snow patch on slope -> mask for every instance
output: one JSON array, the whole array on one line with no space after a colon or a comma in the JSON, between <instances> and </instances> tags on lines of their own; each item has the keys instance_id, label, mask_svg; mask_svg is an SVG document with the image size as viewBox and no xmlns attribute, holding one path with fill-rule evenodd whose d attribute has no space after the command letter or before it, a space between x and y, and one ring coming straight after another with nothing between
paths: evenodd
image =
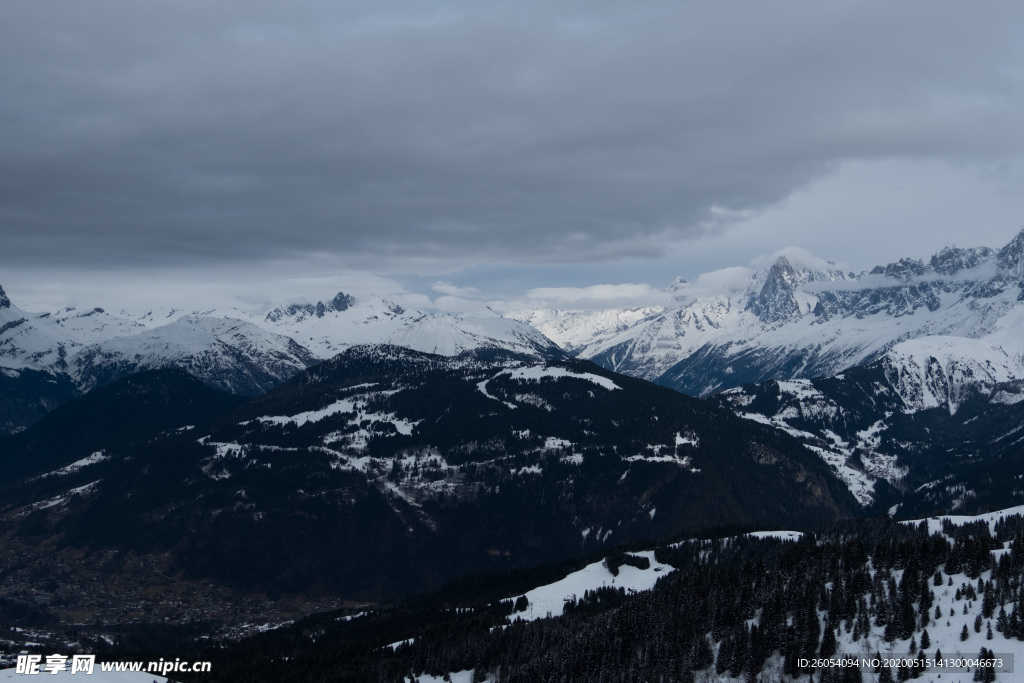
<instances>
[{"instance_id":1,"label":"snow patch on slope","mask_svg":"<svg viewBox=\"0 0 1024 683\"><path fill-rule=\"evenodd\" d=\"M942 526L945 521L958 525L976 522L984 522L988 524L991 533L995 536L995 524L1003 518L1013 515L1024 515L1024 505L971 516L963 515L945 515L912 520L902 520L903 524L918 525L923 521L927 521L929 534L942 533Z\"/></svg>"},{"instance_id":2,"label":"snow patch on slope","mask_svg":"<svg viewBox=\"0 0 1024 683\"><path fill-rule=\"evenodd\" d=\"M101 379L110 380L119 376L150 369L175 367L233 393L244 394L262 393L273 384L284 380L309 366L314 360L308 351L287 337L269 332L247 322L234 319L185 316L172 323L134 335L108 340L81 350L73 360L73 371L80 385L85 389L93 388Z\"/></svg>"},{"instance_id":3,"label":"snow patch on slope","mask_svg":"<svg viewBox=\"0 0 1024 683\"><path fill-rule=\"evenodd\" d=\"M1008 354L1003 348L992 345L983 340L943 336L931 336L901 342L888 352L883 360L886 377L906 404L906 413L932 408L947 407L951 415L955 414L961 402L975 392L991 394L996 384L1024 378L1024 365L1019 358Z\"/></svg>"},{"instance_id":4,"label":"snow patch on slope","mask_svg":"<svg viewBox=\"0 0 1024 683\"><path fill-rule=\"evenodd\" d=\"M530 382L539 382L546 378L557 379L567 378L584 380L595 384L609 391L622 389L609 378L589 373L577 373L564 368L544 365L535 365L527 367L502 371L499 375L507 375L514 380Z\"/></svg>"},{"instance_id":5,"label":"snow patch on slope","mask_svg":"<svg viewBox=\"0 0 1024 683\"><path fill-rule=\"evenodd\" d=\"M534 589L525 593L529 603L526 611L513 614L510 619L521 619L528 621L562 615L565 602L574 599L581 599L586 591L604 587L624 588L629 593L649 590L653 588L658 579L675 569L670 565L659 563L654 556L654 551L644 551L632 554L650 559L650 567L645 570L625 564L619 567L618 576L613 576L604 561L593 563L578 571L572 573L560 580Z\"/></svg>"},{"instance_id":6,"label":"snow patch on slope","mask_svg":"<svg viewBox=\"0 0 1024 683\"><path fill-rule=\"evenodd\" d=\"M544 310L540 309L507 313L506 317L521 321L534 327L565 350L572 352L613 336L628 329L647 317L661 313L664 309L659 306L602 310Z\"/></svg>"},{"instance_id":7,"label":"snow patch on slope","mask_svg":"<svg viewBox=\"0 0 1024 683\"><path fill-rule=\"evenodd\" d=\"M73 473L83 468L109 459L102 450L93 453L86 457L54 471L41 475L36 478L41 479L53 476L61 476Z\"/></svg>"}]
</instances>

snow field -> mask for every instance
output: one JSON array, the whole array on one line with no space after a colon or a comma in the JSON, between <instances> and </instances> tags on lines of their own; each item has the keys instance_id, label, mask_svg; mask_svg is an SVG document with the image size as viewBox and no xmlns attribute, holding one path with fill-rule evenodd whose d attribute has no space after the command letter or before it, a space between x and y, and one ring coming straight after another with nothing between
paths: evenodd
<instances>
[{"instance_id":1,"label":"snow field","mask_svg":"<svg viewBox=\"0 0 1024 683\"><path fill-rule=\"evenodd\" d=\"M525 593L529 603L527 611L515 613L508 618L512 620L520 619L527 621L562 615L565 602L571 599L581 599L586 591L606 586L625 589L629 593L643 591L652 589L658 579L675 570L672 566L657 562L654 557L654 551L644 551L630 554L648 558L651 564L649 569L644 570L625 564L619 567L618 576L613 576L604 561L595 562L578 571L572 573L559 581L535 588Z\"/></svg>"}]
</instances>

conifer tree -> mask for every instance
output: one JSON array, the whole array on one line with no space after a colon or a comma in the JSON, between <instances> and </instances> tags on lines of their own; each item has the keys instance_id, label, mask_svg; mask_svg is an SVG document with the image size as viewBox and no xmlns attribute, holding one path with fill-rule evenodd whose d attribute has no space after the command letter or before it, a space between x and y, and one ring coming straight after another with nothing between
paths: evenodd
<instances>
[{"instance_id":1,"label":"conifer tree","mask_svg":"<svg viewBox=\"0 0 1024 683\"><path fill-rule=\"evenodd\" d=\"M1009 624L1009 621L1004 607L1001 604L1000 608L999 613L997 617L996 630L1000 632L1005 634Z\"/></svg>"},{"instance_id":2,"label":"conifer tree","mask_svg":"<svg viewBox=\"0 0 1024 683\"><path fill-rule=\"evenodd\" d=\"M714 663L714 654L712 646L706 635L702 635L697 638L696 644L692 656L693 669L702 670Z\"/></svg>"},{"instance_id":3,"label":"conifer tree","mask_svg":"<svg viewBox=\"0 0 1024 683\"><path fill-rule=\"evenodd\" d=\"M977 667L974 672L973 680L985 683L989 683L995 680L995 673L994 666L984 660L990 660L995 656L992 651L982 647L977 658L983 660L983 664Z\"/></svg>"},{"instance_id":4,"label":"conifer tree","mask_svg":"<svg viewBox=\"0 0 1024 683\"><path fill-rule=\"evenodd\" d=\"M837 650L837 642L834 630L829 622L827 624L822 639L820 649L820 656L823 658L828 658L835 654Z\"/></svg>"}]
</instances>

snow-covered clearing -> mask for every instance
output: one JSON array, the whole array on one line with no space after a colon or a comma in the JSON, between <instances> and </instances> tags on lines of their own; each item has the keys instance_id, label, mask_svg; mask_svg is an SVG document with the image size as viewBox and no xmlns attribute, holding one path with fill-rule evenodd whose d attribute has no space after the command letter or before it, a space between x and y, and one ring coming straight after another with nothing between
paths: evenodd
<instances>
[{"instance_id":1,"label":"snow-covered clearing","mask_svg":"<svg viewBox=\"0 0 1024 683\"><path fill-rule=\"evenodd\" d=\"M973 516L959 515L945 515L913 520L903 520L902 523L918 525L923 521L927 521L929 534L942 533L943 521L948 521L956 525L963 525L969 523L982 521L988 523L991 532L995 534L995 523L1001 519L1015 514L1024 515L1024 505Z\"/></svg>"},{"instance_id":2,"label":"snow-covered clearing","mask_svg":"<svg viewBox=\"0 0 1024 683\"><path fill-rule=\"evenodd\" d=\"M69 501L75 494L84 494L90 492L101 480L97 480L87 484L73 488L58 496L43 501L39 501L26 506L23 510L18 513L19 516L24 516L34 511L62 505Z\"/></svg>"},{"instance_id":3,"label":"snow-covered clearing","mask_svg":"<svg viewBox=\"0 0 1024 683\"><path fill-rule=\"evenodd\" d=\"M654 551L645 551L631 554L648 558L651 564L649 569L644 570L625 564L619 567L618 576L613 576L604 561L596 562L553 583L535 588L525 594L530 604L525 612L514 613L510 618L531 621L542 618L560 616L563 612L564 603L568 600L581 599L586 591L606 586L625 589L629 593L649 590L653 588L657 580L675 569L669 565L660 563L655 560Z\"/></svg>"},{"instance_id":4,"label":"snow-covered clearing","mask_svg":"<svg viewBox=\"0 0 1024 683\"><path fill-rule=\"evenodd\" d=\"M104 455L104 451L100 450L86 457L61 468L39 476L40 479L55 476L60 476L73 473L87 466L101 462L109 459L109 456Z\"/></svg>"},{"instance_id":5,"label":"snow-covered clearing","mask_svg":"<svg viewBox=\"0 0 1024 683\"><path fill-rule=\"evenodd\" d=\"M499 374L507 374L512 380L529 381L540 381L546 378L559 379L566 378L586 380L610 391L620 389L611 379L590 373L576 373L564 368L536 365L528 367L504 371Z\"/></svg>"},{"instance_id":6,"label":"snow-covered clearing","mask_svg":"<svg viewBox=\"0 0 1024 683\"><path fill-rule=\"evenodd\" d=\"M797 541L804 535L802 532L794 531L757 531L745 535L753 538L764 539L771 538L786 541Z\"/></svg>"}]
</instances>

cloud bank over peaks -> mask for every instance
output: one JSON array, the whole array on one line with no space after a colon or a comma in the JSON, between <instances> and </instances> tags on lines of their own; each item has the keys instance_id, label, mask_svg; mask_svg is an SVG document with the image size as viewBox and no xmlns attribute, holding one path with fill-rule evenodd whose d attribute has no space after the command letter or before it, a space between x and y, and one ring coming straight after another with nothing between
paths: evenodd
<instances>
[{"instance_id":1,"label":"cloud bank over peaks","mask_svg":"<svg viewBox=\"0 0 1024 683\"><path fill-rule=\"evenodd\" d=\"M600 310L622 308L653 307L669 305L673 300L668 290L656 288L648 284L624 283L622 284L602 284L583 287L543 287L531 289L521 296L502 301L495 301L490 304L497 310L509 312L540 309L563 310Z\"/></svg>"},{"instance_id":2,"label":"cloud bank over peaks","mask_svg":"<svg viewBox=\"0 0 1024 683\"><path fill-rule=\"evenodd\" d=\"M819 257L803 247L793 246L787 246L768 255L761 255L752 260L750 266L757 268L766 268L771 266L781 257L785 257L795 269L823 272L836 272L849 273L849 266L842 262L838 262Z\"/></svg>"}]
</instances>

